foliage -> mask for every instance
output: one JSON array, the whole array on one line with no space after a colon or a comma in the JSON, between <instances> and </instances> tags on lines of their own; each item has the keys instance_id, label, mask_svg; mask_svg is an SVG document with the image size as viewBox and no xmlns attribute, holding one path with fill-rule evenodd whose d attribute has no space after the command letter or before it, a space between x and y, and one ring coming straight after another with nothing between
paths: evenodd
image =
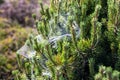
<instances>
[{"instance_id":1,"label":"foliage","mask_svg":"<svg viewBox=\"0 0 120 80\"><path fill-rule=\"evenodd\" d=\"M98 72L95 76L95 80L119 80L120 76L120 72L116 71L117 70L112 70L112 68L110 67L100 66L99 69L99 74Z\"/></svg>"},{"instance_id":2,"label":"foliage","mask_svg":"<svg viewBox=\"0 0 120 80\"><path fill-rule=\"evenodd\" d=\"M120 5L120 1L118 0L51 0L50 7L51 8L44 8L42 3L40 4L41 8L41 19L37 20L35 15L33 15L33 16L36 21L36 26L38 33L38 35L31 35L22 48L17 51L18 61L19 67L22 72L18 71L18 73L14 74L16 79L23 79L21 78L36 80L34 79L49 80L93 80L94 76L98 69L98 66L101 65L110 66L114 69L118 69L120 65L119 61L120 59L120 52L119 54L120 48L120 26L119 22L120 16ZM24 60L21 60L20 55L22 55L25 57ZM115 71L113 71L113 77L116 76ZM27 76L22 77L21 74ZM111 68L107 68L108 70ZM119 80L118 76L117 77Z\"/></svg>"}]
</instances>

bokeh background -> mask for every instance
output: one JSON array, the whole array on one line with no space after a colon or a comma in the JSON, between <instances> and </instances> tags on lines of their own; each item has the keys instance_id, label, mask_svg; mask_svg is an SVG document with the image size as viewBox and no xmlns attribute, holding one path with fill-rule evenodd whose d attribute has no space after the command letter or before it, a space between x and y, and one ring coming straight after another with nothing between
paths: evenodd
<instances>
[{"instance_id":1,"label":"bokeh background","mask_svg":"<svg viewBox=\"0 0 120 80\"><path fill-rule=\"evenodd\" d=\"M12 71L18 68L18 66L16 58L16 52L25 42L31 32L36 33L35 22L32 16L34 14L38 17L36 18L40 18L40 7L39 3L41 2L46 6L48 7L49 5L49 0L0 0L0 79L9 80L14 79L14 77L12 75Z\"/></svg>"}]
</instances>

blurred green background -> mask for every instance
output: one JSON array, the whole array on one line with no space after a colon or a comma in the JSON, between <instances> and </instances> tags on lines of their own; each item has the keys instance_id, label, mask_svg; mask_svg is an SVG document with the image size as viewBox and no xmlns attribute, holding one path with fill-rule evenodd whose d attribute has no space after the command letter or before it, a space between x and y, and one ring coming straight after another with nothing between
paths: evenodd
<instances>
[{"instance_id":1,"label":"blurred green background","mask_svg":"<svg viewBox=\"0 0 120 80\"><path fill-rule=\"evenodd\" d=\"M18 65L17 64L16 55L16 51L23 45L25 41L28 37L28 35L32 32L36 32L34 24L34 19L33 21L32 15L35 14L39 17L40 17L39 10L39 4L38 0L0 0L0 79L10 80L13 79L12 72L13 70L17 69ZM49 0L41 0L44 4L48 5L49 4Z\"/></svg>"}]
</instances>

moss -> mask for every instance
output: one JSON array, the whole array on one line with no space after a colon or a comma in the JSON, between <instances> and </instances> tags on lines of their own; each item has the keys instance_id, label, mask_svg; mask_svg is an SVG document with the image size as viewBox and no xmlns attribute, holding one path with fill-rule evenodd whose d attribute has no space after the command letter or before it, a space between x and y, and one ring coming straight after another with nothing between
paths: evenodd
<instances>
[{"instance_id":1,"label":"moss","mask_svg":"<svg viewBox=\"0 0 120 80\"><path fill-rule=\"evenodd\" d=\"M6 57L2 54L0 54L0 66L3 65L5 65L7 61Z\"/></svg>"},{"instance_id":2,"label":"moss","mask_svg":"<svg viewBox=\"0 0 120 80\"><path fill-rule=\"evenodd\" d=\"M17 62L16 57L16 52L24 43L27 38L27 37L31 31L33 29L31 28L24 28L17 24L15 24L13 23L12 25L5 23L8 22L6 19L2 18L0 18L0 72L1 70L0 75L0 79L5 79L9 80L7 79L12 79L11 71L17 68L17 66L16 62L17 64L16 60ZM6 76L7 77L2 77L2 76Z\"/></svg>"},{"instance_id":3,"label":"moss","mask_svg":"<svg viewBox=\"0 0 120 80\"><path fill-rule=\"evenodd\" d=\"M2 29L1 30L0 34L2 35L0 35L2 38L0 41L0 52L3 53L7 52L9 50L15 51L20 48L20 45L21 47L23 43L24 45L24 41L25 41L27 37L25 37L29 35L28 34L29 31L30 33L30 29L27 30L28 32L27 31L26 33L26 29L18 27L10 27L12 28Z\"/></svg>"}]
</instances>

